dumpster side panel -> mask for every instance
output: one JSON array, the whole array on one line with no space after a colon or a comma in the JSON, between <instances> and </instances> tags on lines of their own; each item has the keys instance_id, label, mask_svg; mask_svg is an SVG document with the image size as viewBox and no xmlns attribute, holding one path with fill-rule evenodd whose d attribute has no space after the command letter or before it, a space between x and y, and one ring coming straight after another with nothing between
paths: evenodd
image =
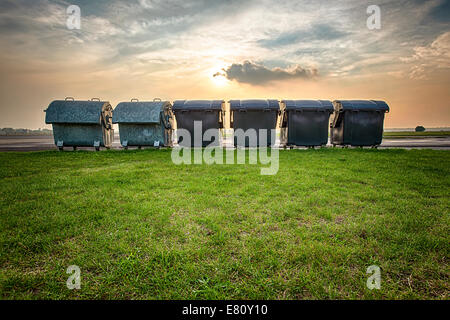
<instances>
[{"instance_id":1,"label":"dumpster side panel","mask_svg":"<svg viewBox=\"0 0 450 320\"><path fill-rule=\"evenodd\" d=\"M272 137L271 129L276 129L277 120L278 116L278 111L271 110L269 111L255 110L257 111L249 110L244 112L238 111L233 111L233 126L234 130L241 129L245 131L252 129L256 130L257 136L257 146L261 146L261 138L259 133L259 129L267 129L267 143L263 146L269 146L274 144L275 137ZM234 146L240 146L239 141L235 135L234 138ZM247 147L249 146L249 142L247 137L246 137L244 146Z\"/></svg>"},{"instance_id":2,"label":"dumpster side panel","mask_svg":"<svg viewBox=\"0 0 450 320\"><path fill-rule=\"evenodd\" d=\"M316 112L312 111L310 112L306 111L304 112L288 111L288 144L302 146L314 146L325 145L328 140L328 134L329 112Z\"/></svg>"},{"instance_id":3,"label":"dumpster side panel","mask_svg":"<svg viewBox=\"0 0 450 320\"><path fill-rule=\"evenodd\" d=\"M120 139L121 145L132 146L154 146L155 142L159 142L159 146L166 146L166 143L164 134L164 130L160 124L134 124L120 123L119 125Z\"/></svg>"},{"instance_id":4,"label":"dumpster side panel","mask_svg":"<svg viewBox=\"0 0 450 320\"><path fill-rule=\"evenodd\" d=\"M211 129L217 129L220 136L219 122L219 118L220 110L204 111L190 110L188 111L175 111L176 120L178 129L182 128L188 130L191 135L191 142L182 141L178 141L179 145L183 146L188 147L194 146L194 121L200 121L202 124L202 146L205 147L211 145L213 142L212 146L220 146L220 137L218 141L203 140L203 136L206 130Z\"/></svg>"},{"instance_id":5,"label":"dumpster side panel","mask_svg":"<svg viewBox=\"0 0 450 320\"><path fill-rule=\"evenodd\" d=\"M92 125L88 124L60 124L54 123L53 126L54 139L56 146L58 143L58 141L62 141L64 146L68 146L93 147L95 142L100 142L100 146L105 147L103 137L103 133L102 126L96 124Z\"/></svg>"}]
</instances>

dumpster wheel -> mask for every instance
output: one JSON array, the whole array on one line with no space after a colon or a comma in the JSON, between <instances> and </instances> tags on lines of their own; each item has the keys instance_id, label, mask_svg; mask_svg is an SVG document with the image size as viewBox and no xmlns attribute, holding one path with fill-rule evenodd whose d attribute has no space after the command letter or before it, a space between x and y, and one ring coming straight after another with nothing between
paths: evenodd
<instances>
[{"instance_id":1,"label":"dumpster wheel","mask_svg":"<svg viewBox=\"0 0 450 320\"><path fill-rule=\"evenodd\" d=\"M96 152L97 151L100 151L100 147L98 146L99 147L95 147Z\"/></svg>"},{"instance_id":2,"label":"dumpster wheel","mask_svg":"<svg viewBox=\"0 0 450 320\"><path fill-rule=\"evenodd\" d=\"M59 152L60 151L63 151L63 147L61 146L62 147L58 147Z\"/></svg>"}]
</instances>

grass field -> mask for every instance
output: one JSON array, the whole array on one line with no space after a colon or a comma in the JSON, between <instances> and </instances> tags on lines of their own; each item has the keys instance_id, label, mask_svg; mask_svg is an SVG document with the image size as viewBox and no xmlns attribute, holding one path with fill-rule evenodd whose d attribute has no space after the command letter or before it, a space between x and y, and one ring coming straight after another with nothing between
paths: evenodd
<instances>
[{"instance_id":1,"label":"grass field","mask_svg":"<svg viewBox=\"0 0 450 320\"><path fill-rule=\"evenodd\" d=\"M388 132L384 131L382 136L387 138L394 137L405 137L409 138L414 137L449 137L450 135L450 131L430 131L420 132L406 131Z\"/></svg>"},{"instance_id":2,"label":"grass field","mask_svg":"<svg viewBox=\"0 0 450 320\"><path fill-rule=\"evenodd\" d=\"M0 298L5 299L226 299L449 299L450 152L430 150L395 150L322 149L280 151L280 166L277 176L261 176L259 165L173 165L169 150L144 150L140 151L0 153ZM70 264L81 267L81 290L68 290L66 269ZM377 264L381 269L381 290L368 290L366 268Z\"/></svg>"}]
</instances>

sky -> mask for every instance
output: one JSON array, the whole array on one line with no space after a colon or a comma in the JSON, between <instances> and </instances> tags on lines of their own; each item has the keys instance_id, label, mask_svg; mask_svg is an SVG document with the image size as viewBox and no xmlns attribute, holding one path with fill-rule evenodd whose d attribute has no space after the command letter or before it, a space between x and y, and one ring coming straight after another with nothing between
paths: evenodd
<instances>
[{"instance_id":1,"label":"sky","mask_svg":"<svg viewBox=\"0 0 450 320\"><path fill-rule=\"evenodd\" d=\"M33 0L0 0L0 127L29 128L47 128L44 110L52 100L63 99L68 96L83 100L97 97L110 102L114 108L119 102L137 98L142 101L151 100L156 97L171 101L179 99L244 99L249 98L286 99L373 99L386 101L392 110L386 115L385 126L389 128L450 126L450 0L408 0L386 1L342 0L338 1L290 0L98 0L67 1ZM67 9L72 4L80 7L80 29L67 28ZM380 7L380 29L368 28L367 22L373 15L373 11L366 12L371 4Z\"/></svg>"}]
</instances>

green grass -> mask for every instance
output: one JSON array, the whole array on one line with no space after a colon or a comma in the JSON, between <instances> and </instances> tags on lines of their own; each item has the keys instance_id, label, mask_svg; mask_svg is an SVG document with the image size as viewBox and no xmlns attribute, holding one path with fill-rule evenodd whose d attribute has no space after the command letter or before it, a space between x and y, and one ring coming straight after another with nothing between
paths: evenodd
<instances>
[{"instance_id":1,"label":"green grass","mask_svg":"<svg viewBox=\"0 0 450 320\"><path fill-rule=\"evenodd\" d=\"M258 299L449 299L449 262L450 152L431 150L395 150L321 149L280 151L280 169L276 176L261 176L259 165L172 165L170 150L144 150L140 151L0 153L0 299ZM81 268L81 290L67 290L65 269L73 263ZM366 268L371 265L381 266L381 290L371 290L366 288Z\"/></svg>"},{"instance_id":2,"label":"green grass","mask_svg":"<svg viewBox=\"0 0 450 320\"><path fill-rule=\"evenodd\" d=\"M399 132L386 132L386 130L383 134L383 137L388 138L394 137L396 138L401 137L405 137L409 138L414 137L449 137L450 135L450 131L435 131L415 132L411 131Z\"/></svg>"}]
</instances>

